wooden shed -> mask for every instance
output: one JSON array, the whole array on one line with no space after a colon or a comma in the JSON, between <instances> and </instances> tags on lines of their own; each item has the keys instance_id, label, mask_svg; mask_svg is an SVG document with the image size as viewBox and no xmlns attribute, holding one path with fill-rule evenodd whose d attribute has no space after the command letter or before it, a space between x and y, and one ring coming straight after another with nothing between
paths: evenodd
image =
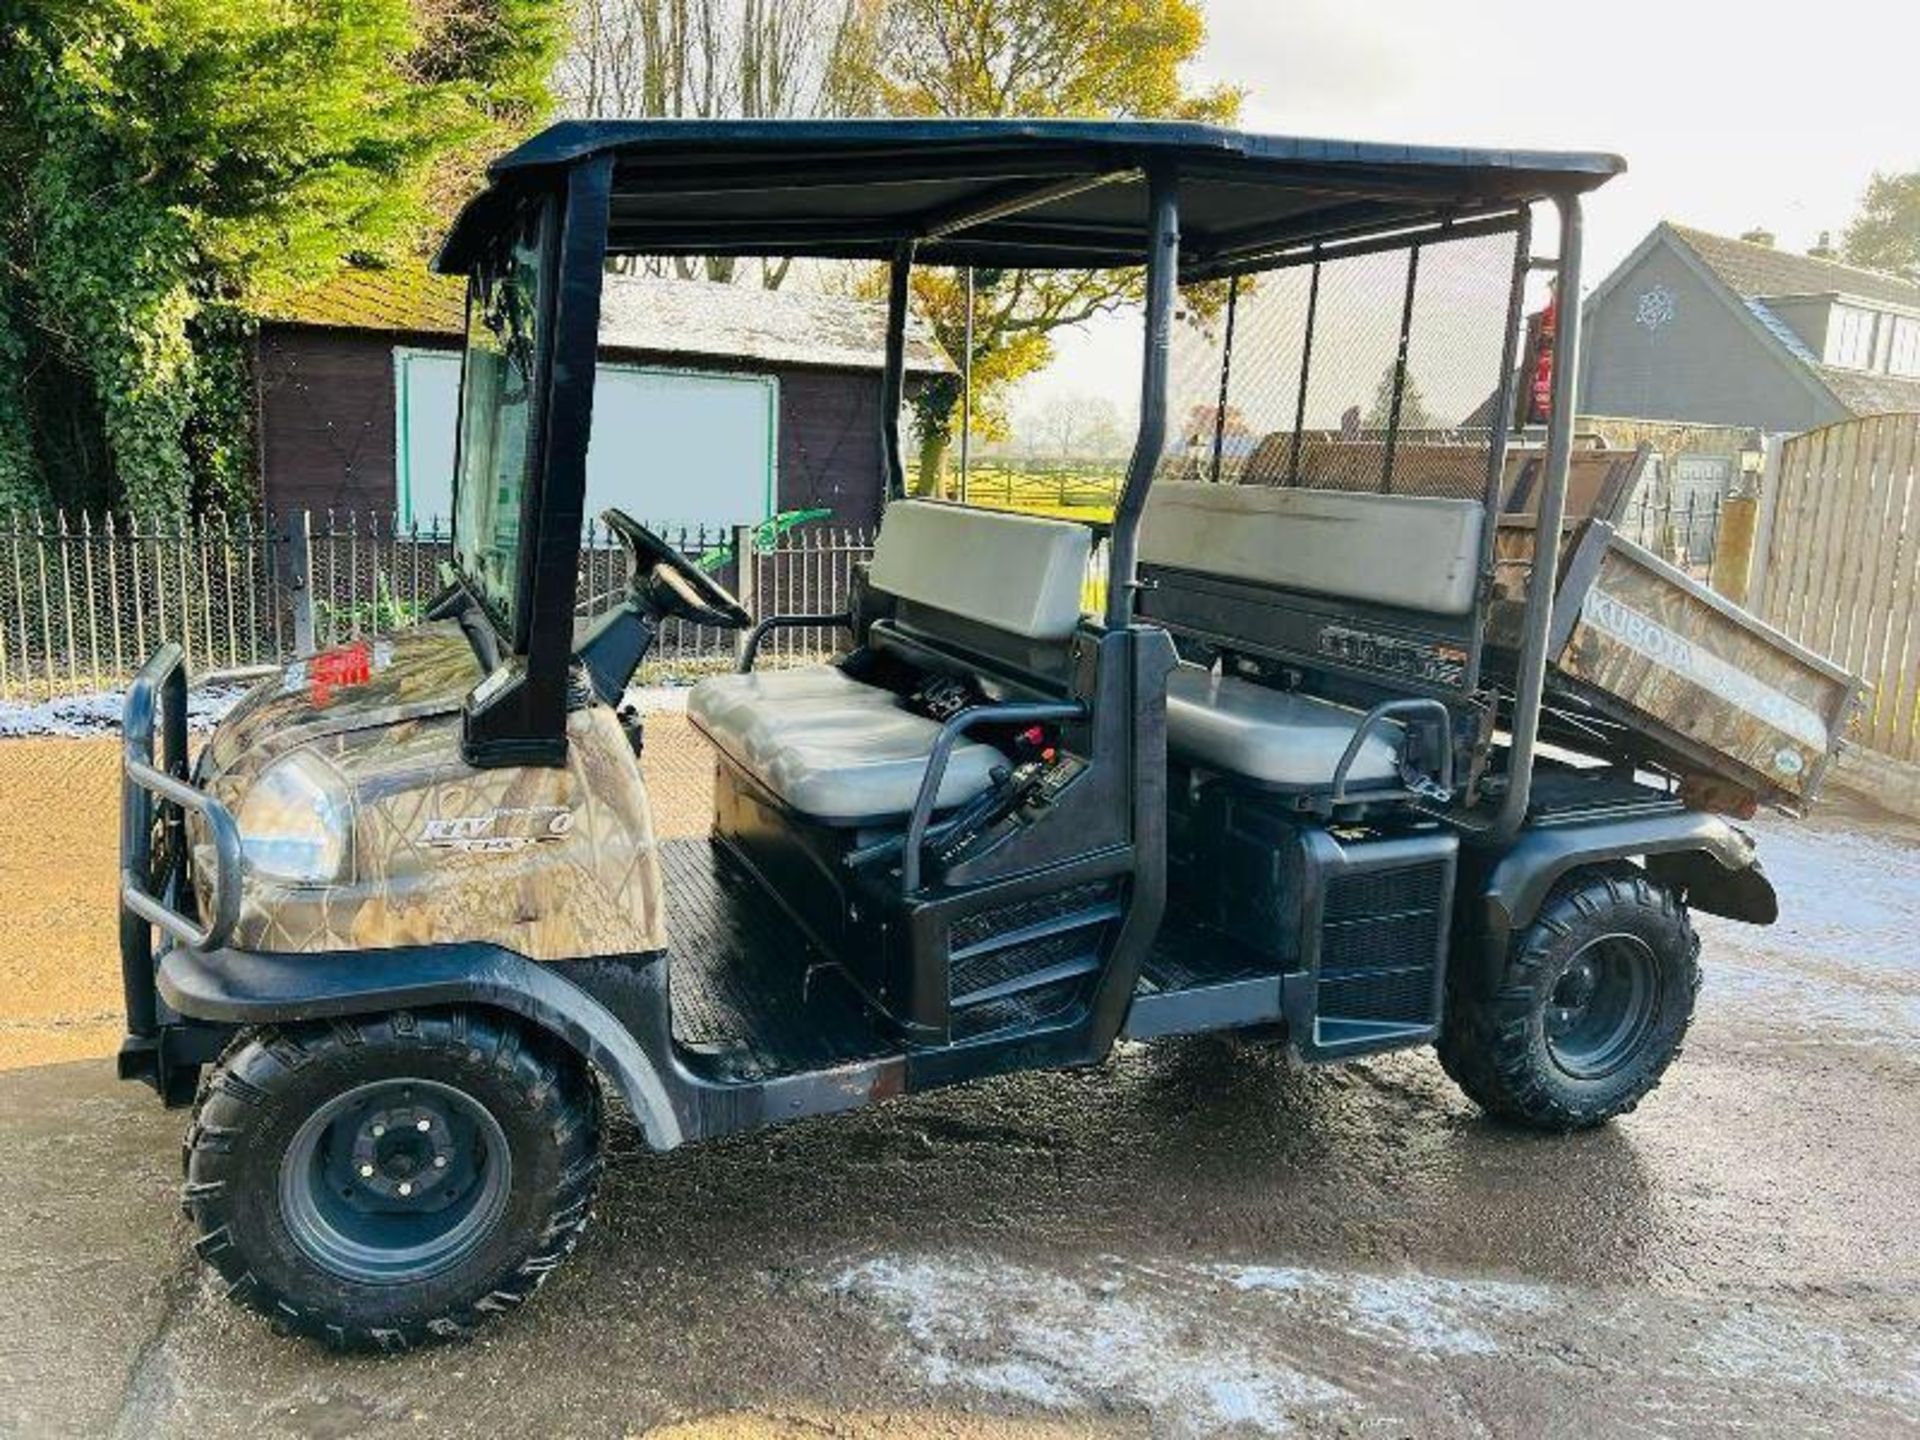
<instances>
[{"instance_id":1,"label":"wooden shed","mask_svg":"<svg viewBox=\"0 0 1920 1440\"><path fill-rule=\"evenodd\" d=\"M821 507L849 526L877 524L883 491L878 414L885 325L884 304L817 292L613 274L606 276L588 489L589 514L615 504L656 525L713 525L753 522L780 511ZM262 314L255 357L261 494L268 508L355 511L426 525L444 522L450 508L464 296L462 283L421 270L352 268ZM954 367L917 317L908 332L908 390Z\"/></svg>"}]
</instances>

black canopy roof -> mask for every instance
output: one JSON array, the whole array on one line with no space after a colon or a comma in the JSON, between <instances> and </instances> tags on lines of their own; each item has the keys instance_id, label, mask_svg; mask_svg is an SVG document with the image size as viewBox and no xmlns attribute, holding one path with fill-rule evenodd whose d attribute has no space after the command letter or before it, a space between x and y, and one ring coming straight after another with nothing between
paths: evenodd
<instances>
[{"instance_id":1,"label":"black canopy roof","mask_svg":"<svg viewBox=\"0 0 1920 1440\"><path fill-rule=\"evenodd\" d=\"M1475 217L1602 184L1625 167L1617 155L1394 145L1259 135L1187 123L1002 120L677 121L562 121L494 162L489 188L463 211L439 259L440 268L458 271L513 193L601 155L613 159L608 253L790 254L880 258L912 239L921 263L1084 268L1141 263L1147 234L1146 170L1170 171L1179 178L1183 269L1200 274L1305 245Z\"/></svg>"}]
</instances>

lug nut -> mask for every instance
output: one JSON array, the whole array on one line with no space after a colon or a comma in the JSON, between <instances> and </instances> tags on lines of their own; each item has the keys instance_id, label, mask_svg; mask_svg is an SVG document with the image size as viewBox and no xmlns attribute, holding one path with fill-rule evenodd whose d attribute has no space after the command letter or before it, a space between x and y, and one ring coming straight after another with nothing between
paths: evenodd
<instances>
[{"instance_id":1,"label":"lug nut","mask_svg":"<svg viewBox=\"0 0 1920 1440\"><path fill-rule=\"evenodd\" d=\"M403 1198L408 1197L412 1194L412 1186L410 1182L402 1181L397 1187L398 1194Z\"/></svg>"},{"instance_id":2,"label":"lug nut","mask_svg":"<svg viewBox=\"0 0 1920 1440\"><path fill-rule=\"evenodd\" d=\"M363 1163L359 1168L359 1173L362 1178L372 1178L375 1173L375 1167L369 1163Z\"/></svg>"},{"instance_id":3,"label":"lug nut","mask_svg":"<svg viewBox=\"0 0 1920 1440\"><path fill-rule=\"evenodd\" d=\"M386 1127L382 1124L375 1123L371 1128L371 1133L374 1138L381 1138L386 1132Z\"/></svg>"},{"instance_id":4,"label":"lug nut","mask_svg":"<svg viewBox=\"0 0 1920 1440\"><path fill-rule=\"evenodd\" d=\"M431 1128L431 1123L429 1119L425 1118L420 1118L416 1123L416 1129L422 1133L429 1132Z\"/></svg>"},{"instance_id":5,"label":"lug nut","mask_svg":"<svg viewBox=\"0 0 1920 1440\"><path fill-rule=\"evenodd\" d=\"M434 1156L433 1163L436 1168L445 1169L448 1164L448 1157L443 1154Z\"/></svg>"}]
</instances>

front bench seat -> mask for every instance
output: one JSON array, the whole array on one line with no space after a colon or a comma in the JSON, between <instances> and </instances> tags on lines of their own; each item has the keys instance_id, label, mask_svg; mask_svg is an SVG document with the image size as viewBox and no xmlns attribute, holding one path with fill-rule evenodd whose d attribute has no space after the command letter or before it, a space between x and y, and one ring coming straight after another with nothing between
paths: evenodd
<instances>
[{"instance_id":1,"label":"front bench seat","mask_svg":"<svg viewBox=\"0 0 1920 1440\"><path fill-rule=\"evenodd\" d=\"M688 697L688 717L706 737L789 808L814 821L839 826L904 822L918 794L941 725L911 711L892 692L854 680L835 666L822 665L716 676L698 682ZM1000 751L988 745L964 739L952 752L936 800L941 810L966 803L991 786L993 768L1006 763Z\"/></svg>"},{"instance_id":2,"label":"front bench seat","mask_svg":"<svg viewBox=\"0 0 1920 1440\"><path fill-rule=\"evenodd\" d=\"M1286 791L1319 792L1330 790L1338 764L1364 715L1359 711L1297 692L1280 691L1184 662L1169 677L1167 703L1168 748L1172 755L1191 764ZM1400 725L1383 721L1364 742L1347 776L1350 789L1399 784Z\"/></svg>"}]
</instances>

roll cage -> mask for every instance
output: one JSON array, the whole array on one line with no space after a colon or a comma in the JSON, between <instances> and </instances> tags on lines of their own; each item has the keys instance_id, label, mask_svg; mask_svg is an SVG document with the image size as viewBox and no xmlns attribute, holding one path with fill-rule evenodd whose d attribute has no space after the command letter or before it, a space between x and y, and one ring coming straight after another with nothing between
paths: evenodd
<instances>
[{"instance_id":1,"label":"roll cage","mask_svg":"<svg viewBox=\"0 0 1920 1440\"><path fill-rule=\"evenodd\" d=\"M465 751L475 765L561 763L573 656L573 617L602 279L608 256L685 254L870 259L890 266L879 445L890 497L905 493L898 428L910 275L914 264L1069 269L1141 267L1146 285L1139 427L1111 526L1105 625L1124 629L1135 619L1140 519L1169 441L1169 359L1179 285L1346 257L1488 233L1515 233L1514 279L1484 494L1490 538L1499 509L1507 411L1518 357L1520 285L1528 269L1552 271L1562 296L1579 295L1582 196L1625 168L1615 155L1416 147L1250 135L1207 126L1140 121L576 121L552 127L493 164L488 187L464 209L435 263L442 273L471 275L531 206L547 207L547 263L531 387L535 399L520 497L512 604L478 607L499 634L505 662L467 701ZM1552 395L1511 713L1508 779L1492 829L1510 838L1526 815L1543 695L1572 438L1575 365L1553 366ZM1558 259L1533 260L1527 246L1530 206L1545 202L1558 211ZM1556 354L1578 353L1578 305L1561 307ZM1401 410L1397 390L1385 437L1389 468ZM1413 292L1411 267L1401 332L1402 376ZM1489 538L1480 588L1486 590L1494 560Z\"/></svg>"}]
</instances>

